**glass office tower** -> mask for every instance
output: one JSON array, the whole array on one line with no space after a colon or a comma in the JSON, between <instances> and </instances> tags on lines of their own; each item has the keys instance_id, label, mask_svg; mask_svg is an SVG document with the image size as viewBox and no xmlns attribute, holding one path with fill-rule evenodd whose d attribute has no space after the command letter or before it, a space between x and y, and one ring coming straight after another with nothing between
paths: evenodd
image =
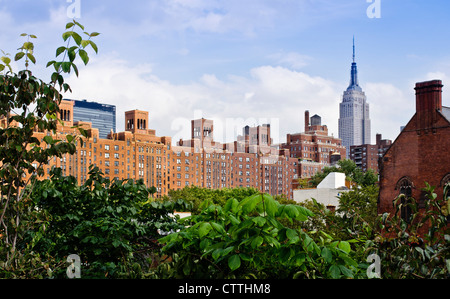
<instances>
[{"instance_id":1,"label":"glass office tower","mask_svg":"<svg viewBox=\"0 0 450 299\"><path fill-rule=\"evenodd\" d=\"M73 122L80 121L91 122L93 128L97 128L99 131L99 138L106 139L108 135L111 131L116 132L116 106L112 105L99 103L95 102L89 102L85 100L80 101L76 100L69 100L74 102L73 113Z\"/></svg>"}]
</instances>

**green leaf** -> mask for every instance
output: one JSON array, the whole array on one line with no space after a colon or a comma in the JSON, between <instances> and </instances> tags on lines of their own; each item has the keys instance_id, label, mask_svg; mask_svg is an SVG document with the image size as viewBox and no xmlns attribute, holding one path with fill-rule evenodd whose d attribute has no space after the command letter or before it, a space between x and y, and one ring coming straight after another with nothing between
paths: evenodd
<instances>
[{"instance_id":1,"label":"green leaf","mask_svg":"<svg viewBox=\"0 0 450 299\"><path fill-rule=\"evenodd\" d=\"M255 249L262 245L263 241L263 238L260 236L258 236L254 238L251 243L251 247L254 249Z\"/></svg>"},{"instance_id":2,"label":"green leaf","mask_svg":"<svg viewBox=\"0 0 450 299\"><path fill-rule=\"evenodd\" d=\"M228 199L224 207L224 211L227 211L236 212L236 209L239 204L238 200L234 199L236 198L231 198L229 199Z\"/></svg>"},{"instance_id":3,"label":"green leaf","mask_svg":"<svg viewBox=\"0 0 450 299\"><path fill-rule=\"evenodd\" d=\"M338 249L339 248L348 254L349 252L350 254L351 248L350 244L346 241L340 241L338 245Z\"/></svg>"},{"instance_id":4,"label":"green leaf","mask_svg":"<svg viewBox=\"0 0 450 299\"><path fill-rule=\"evenodd\" d=\"M212 227L209 222L208 224L207 222L205 223L203 223L200 225L198 231L200 239L201 238L208 234L209 232L212 228Z\"/></svg>"},{"instance_id":5,"label":"green leaf","mask_svg":"<svg viewBox=\"0 0 450 299\"><path fill-rule=\"evenodd\" d=\"M56 53L56 57L57 57L67 49L66 47L62 46L58 48L57 47Z\"/></svg>"},{"instance_id":6,"label":"green leaf","mask_svg":"<svg viewBox=\"0 0 450 299\"><path fill-rule=\"evenodd\" d=\"M340 268L336 265L332 265L329 269L329 273L332 278L334 279L338 279L340 276L340 272L341 274Z\"/></svg>"},{"instance_id":7,"label":"green leaf","mask_svg":"<svg viewBox=\"0 0 450 299\"><path fill-rule=\"evenodd\" d=\"M54 142L53 138L50 136L44 136L43 140L48 144L53 144Z\"/></svg>"},{"instance_id":8,"label":"green leaf","mask_svg":"<svg viewBox=\"0 0 450 299\"><path fill-rule=\"evenodd\" d=\"M291 218L296 219L299 214L300 214L296 207L296 206L289 204L291 205L286 205L285 210L286 214Z\"/></svg>"},{"instance_id":9,"label":"green leaf","mask_svg":"<svg viewBox=\"0 0 450 299\"><path fill-rule=\"evenodd\" d=\"M75 60L76 56L75 50L71 48L70 48L68 52L69 61L72 62Z\"/></svg>"},{"instance_id":10,"label":"green leaf","mask_svg":"<svg viewBox=\"0 0 450 299\"><path fill-rule=\"evenodd\" d=\"M290 239L295 239L293 238L298 237L298 235L297 231L296 231L292 229L288 228L286 232L286 236Z\"/></svg>"},{"instance_id":11,"label":"green leaf","mask_svg":"<svg viewBox=\"0 0 450 299\"><path fill-rule=\"evenodd\" d=\"M217 260L222 254L223 253L223 249L222 248L218 248L216 249L212 252L212 256L214 260Z\"/></svg>"},{"instance_id":12,"label":"green leaf","mask_svg":"<svg viewBox=\"0 0 450 299\"><path fill-rule=\"evenodd\" d=\"M241 266L241 260L238 254L234 254L236 255L232 255L228 260L228 265L231 270L232 271L233 271L237 269Z\"/></svg>"},{"instance_id":13,"label":"green leaf","mask_svg":"<svg viewBox=\"0 0 450 299\"><path fill-rule=\"evenodd\" d=\"M89 36L94 37L100 35L100 33L96 32L91 32L93 33L89 34Z\"/></svg>"},{"instance_id":14,"label":"green leaf","mask_svg":"<svg viewBox=\"0 0 450 299\"><path fill-rule=\"evenodd\" d=\"M56 61L52 60L54 61L49 61L46 66L46 67L50 67L49 66L54 64Z\"/></svg>"},{"instance_id":15,"label":"green leaf","mask_svg":"<svg viewBox=\"0 0 450 299\"><path fill-rule=\"evenodd\" d=\"M257 224L257 225L261 227L262 226L267 222L266 218L259 216L258 216L254 218L253 217L252 221Z\"/></svg>"},{"instance_id":16,"label":"green leaf","mask_svg":"<svg viewBox=\"0 0 450 299\"><path fill-rule=\"evenodd\" d=\"M322 250L321 254L324 259L324 260L326 263L330 263L332 260L332 254L330 250L326 247L325 246Z\"/></svg>"},{"instance_id":17,"label":"green leaf","mask_svg":"<svg viewBox=\"0 0 450 299\"><path fill-rule=\"evenodd\" d=\"M348 277L353 278L353 272L349 269L343 265L339 265L340 272L345 276Z\"/></svg>"},{"instance_id":18,"label":"green leaf","mask_svg":"<svg viewBox=\"0 0 450 299\"><path fill-rule=\"evenodd\" d=\"M27 57L33 62L34 65L36 63L36 59L35 58L31 53L27 53Z\"/></svg>"},{"instance_id":19,"label":"green leaf","mask_svg":"<svg viewBox=\"0 0 450 299\"><path fill-rule=\"evenodd\" d=\"M226 232L223 226L217 223L213 222L211 222L211 226L218 232L221 234L226 234Z\"/></svg>"},{"instance_id":20,"label":"green leaf","mask_svg":"<svg viewBox=\"0 0 450 299\"><path fill-rule=\"evenodd\" d=\"M18 52L15 56L15 61L17 61L21 59L25 54L24 52Z\"/></svg>"},{"instance_id":21,"label":"green leaf","mask_svg":"<svg viewBox=\"0 0 450 299\"><path fill-rule=\"evenodd\" d=\"M91 46L94 50L97 54L98 53L98 49L96 44L92 41L90 40L89 42Z\"/></svg>"},{"instance_id":22,"label":"green leaf","mask_svg":"<svg viewBox=\"0 0 450 299\"><path fill-rule=\"evenodd\" d=\"M70 22L66 24L66 29L68 29L74 26L74 23L72 22Z\"/></svg>"},{"instance_id":23,"label":"green leaf","mask_svg":"<svg viewBox=\"0 0 450 299\"><path fill-rule=\"evenodd\" d=\"M2 62L3 61L6 65L10 64L11 60L9 57L3 56L0 58Z\"/></svg>"},{"instance_id":24,"label":"green leaf","mask_svg":"<svg viewBox=\"0 0 450 299\"><path fill-rule=\"evenodd\" d=\"M63 40L66 41L67 41L68 38L72 36L73 32L74 31L66 31L68 32L64 32L62 35Z\"/></svg>"},{"instance_id":25,"label":"green leaf","mask_svg":"<svg viewBox=\"0 0 450 299\"><path fill-rule=\"evenodd\" d=\"M88 40L82 40L81 42L81 46L82 48L86 48L90 43L90 41Z\"/></svg>"},{"instance_id":26,"label":"green leaf","mask_svg":"<svg viewBox=\"0 0 450 299\"><path fill-rule=\"evenodd\" d=\"M70 62L63 62L61 65L63 72L68 73L70 72L70 70L72 63Z\"/></svg>"},{"instance_id":27,"label":"green leaf","mask_svg":"<svg viewBox=\"0 0 450 299\"><path fill-rule=\"evenodd\" d=\"M87 52L84 50L80 49L79 51L79 55L82 60L83 61L85 65L87 65L89 61L89 58Z\"/></svg>"},{"instance_id":28,"label":"green leaf","mask_svg":"<svg viewBox=\"0 0 450 299\"><path fill-rule=\"evenodd\" d=\"M267 194L264 194L263 197L265 207L265 211L269 216L274 217L278 209L278 204L273 198L273 197Z\"/></svg>"},{"instance_id":29,"label":"green leaf","mask_svg":"<svg viewBox=\"0 0 450 299\"><path fill-rule=\"evenodd\" d=\"M77 32L73 32L72 37L78 46L82 45L81 44L82 38Z\"/></svg>"},{"instance_id":30,"label":"green leaf","mask_svg":"<svg viewBox=\"0 0 450 299\"><path fill-rule=\"evenodd\" d=\"M79 76L79 72L77 67L76 64L72 63L71 62L71 67L72 67L77 77Z\"/></svg>"},{"instance_id":31,"label":"green leaf","mask_svg":"<svg viewBox=\"0 0 450 299\"><path fill-rule=\"evenodd\" d=\"M26 50L31 50L31 52L34 48L34 44L30 42L26 42L23 44L23 48Z\"/></svg>"},{"instance_id":32,"label":"green leaf","mask_svg":"<svg viewBox=\"0 0 450 299\"><path fill-rule=\"evenodd\" d=\"M259 194L255 194L251 196L244 199L240 204L241 205L243 214L247 214L253 211L258 203L261 201L261 195Z\"/></svg>"},{"instance_id":33,"label":"green leaf","mask_svg":"<svg viewBox=\"0 0 450 299\"><path fill-rule=\"evenodd\" d=\"M83 30L84 30L84 26L82 25L78 22L74 20L73 19L73 23L74 23Z\"/></svg>"}]
</instances>

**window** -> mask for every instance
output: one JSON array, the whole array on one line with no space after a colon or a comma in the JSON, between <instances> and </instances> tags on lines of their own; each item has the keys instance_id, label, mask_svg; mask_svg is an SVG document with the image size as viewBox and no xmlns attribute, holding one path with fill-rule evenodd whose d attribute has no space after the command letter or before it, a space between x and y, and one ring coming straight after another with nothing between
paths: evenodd
<instances>
[{"instance_id":1,"label":"window","mask_svg":"<svg viewBox=\"0 0 450 299\"><path fill-rule=\"evenodd\" d=\"M109 153L105 153L105 158L109 158L110 157Z\"/></svg>"},{"instance_id":2,"label":"window","mask_svg":"<svg viewBox=\"0 0 450 299\"><path fill-rule=\"evenodd\" d=\"M397 188L399 191L399 196L401 196L400 202L397 204L401 204L400 213L402 219L408 223L410 222L412 214L412 211L410 205L410 198L412 195L412 191L413 185L411 180L407 177L403 177L403 178L399 180L397 184Z\"/></svg>"},{"instance_id":3,"label":"window","mask_svg":"<svg viewBox=\"0 0 450 299\"><path fill-rule=\"evenodd\" d=\"M109 150L110 148L110 146L109 145L105 145L105 150Z\"/></svg>"}]
</instances>

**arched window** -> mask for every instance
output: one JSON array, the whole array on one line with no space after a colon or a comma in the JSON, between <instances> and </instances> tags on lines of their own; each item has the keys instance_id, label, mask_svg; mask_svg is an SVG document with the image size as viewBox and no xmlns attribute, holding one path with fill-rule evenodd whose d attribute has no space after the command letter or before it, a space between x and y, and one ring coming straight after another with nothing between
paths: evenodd
<instances>
[{"instance_id":1,"label":"arched window","mask_svg":"<svg viewBox=\"0 0 450 299\"><path fill-rule=\"evenodd\" d=\"M399 196L403 195L399 204L401 204L400 213L402 219L409 223L410 220L412 215L412 211L410 206L408 204L411 202L410 199L412 195L413 184L411 179L407 177L403 177L397 182L396 189L399 190Z\"/></svg>"}]
</instances>

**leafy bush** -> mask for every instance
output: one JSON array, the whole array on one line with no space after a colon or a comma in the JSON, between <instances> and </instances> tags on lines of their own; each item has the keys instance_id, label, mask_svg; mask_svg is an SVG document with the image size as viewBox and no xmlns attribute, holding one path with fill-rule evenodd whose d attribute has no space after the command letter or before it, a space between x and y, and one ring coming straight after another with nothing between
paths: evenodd
<instances>
[{"instance_id":1,"label":"leafy bush","mask_svg":"<svg viewBox=\"0 0 450 299\"><path fill-rule=\"evenodd\" d=\"M62 55L62 60L48 62L47 67L53 66L54 70L48 83L34 76L29 68L30 62L36 64L33 40L38 38L34 35L24 33L20 35L27 39L14 56L15 61L25 60L25 68L15 73L12 67L10 55L2 50L5 56L0 57L0 120L2 124L0 128L0 262L2 271L6 277L43 277L49 265L45 262L45 254L41 255L33 250L32 245L39 239L46 224L48 215L44 215L35 210L29 198L32 187L37 178L43 174L43 166L53 157L60 157L66 153L72 154L76 151L75 141L86 134L80 127L80 136L66 135L66 140L57 140L52 137L55 133L59 121L58 117L59 105L62 99L62 91L66 92L71 90L69 85L64 82L63 74L74 71L78 77L78 69L74 62L78 54L84 64L88 63L89 58L86 50L89 45L97 53L97 46L91 39L100 33L87 33L82 25L75 21L68 23L62 37L65 44L57 49L56 56ZM29 244L22 242L29 230L42 231L35 235ZM35 137L35 131L47 132L50 134L39 140ZM77 30L82 30L83 39ZM32 263L24 263L29 259ZM40 264L34 268L34 264ZM37 270L43 268L42 272Z\"/></svg>"},{"instance_id":2,"label":"leafy bush","mask_svg":"<svg viewBox=\"0 0 450 299\"><path fill-rule=\"evenodd\" d=\"M159 244L155 241L161 236L159 232L167 232L181 228L174 217L169 214L176 208L187 208L183 202L157 202L149 199L150 191L144 184L142 180L135 181L131 180L123 181L106 179L97 167L90 166L89 177L83 186L78 186L75 178L62 176L61 168L53 168L51 179L37 182L31 196L40 210L50 216L44 235L34 247L38 252L46 252L60 260L64 260L69 254L78 254L83 262L82 272L83 278L122 277L129 277L132 272L133 264L137 264L142 272L146 272L151 266L159 251ZM65 277L65 272L61 272L54 275L61 277ZM29 239L33 238L37 232L30 232Z\"/></svg>"},{"instance_id":3,"label":"leafy bush","mask_svg":"<svg viewBox=\"0 0 450 299\"><path fill-rule=\"evenodd\" d=\"M291 204L280 204L268 194L254 194L240 201L230 197L223 207L206 202L202 205L201 214L182 219L187 228L158 240L164 245L162 252L173 257L172 262L161 265L152 277L165 278L325 278L358 277L361 269L357 262L352 259L352 251L350 242L333 240L331 236L321 231L308 233L300 229L294 229L287 227L280 222L281 219L303 221L313 216L312 212L302 206ZM318 241L313 240L312 234L315 234Z\"/></svg>"},{"instance_id":4,"label":"leafy bush","mask_svg":"<svg viewBox=\"0 0 450 299\"><path fill-rule=\"evenodd\" d=\"M370 250L375 250L380 257L383 278L403 279L426 278L450 278L450 229L447 218L448 214L445 208L448 204L448 198L439 199L434 191L435 188L426 183L426 188L422 189L426 195L423 209L419 209L419 205L414 198L405 199L403 194L396 198L393 202L396 211L394 215L384 214L379 218L379 232L372 242ZM402 218L400 212L403 207L407 207L412 211L410 219ZM444 192L445 197L449 187L447 186Z\"/></svg>"}]
</instances>

